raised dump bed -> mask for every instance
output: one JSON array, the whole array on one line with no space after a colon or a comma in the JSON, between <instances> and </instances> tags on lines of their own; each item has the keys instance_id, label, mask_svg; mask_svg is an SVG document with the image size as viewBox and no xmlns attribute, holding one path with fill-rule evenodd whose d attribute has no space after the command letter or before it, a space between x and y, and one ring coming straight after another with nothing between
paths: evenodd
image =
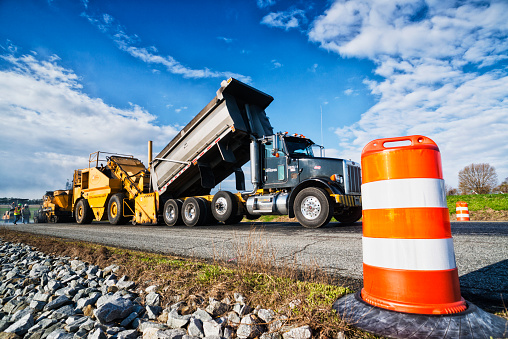
<instances>
[{"instance_id":1,"label":"raised dump bed","mask_svg":"<svg viewBox=\"0 0 508 339\"><path fill-rule=\"evenodd\" d=\"M273 134L273 129L264 111L267 106L273 101L272 97L232 78L222 82L216 96L179 133L156 157L152 163L152 181L154 185L154 190L158 191L162 198L174 198L209 194L212 188L233 173L237 174L237 189L244 190L244 178L240 167L250 160L249 151L249 145L252 137L260 137Z\"/></svg>"}]
</instances>

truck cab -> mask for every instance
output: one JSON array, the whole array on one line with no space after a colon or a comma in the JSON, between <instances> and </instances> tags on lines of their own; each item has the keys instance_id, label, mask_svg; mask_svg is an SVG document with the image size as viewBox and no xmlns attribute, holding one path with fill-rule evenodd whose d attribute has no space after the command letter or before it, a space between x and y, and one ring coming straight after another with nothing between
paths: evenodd
<instances>
[{"instance_id":1,"label":"truck cab","mask_svg":"<svg viewBox=\"0 0 508 339\"><path fill-rule=\"evenodd\" d=\"M252 171L259 171L259 186L260 192L247 198L246 205L248 213L253 215L274 214L287 214L291 217L296 217L301 224L307 227L320 227L326 224L333 216L339 221L348 223L356 221L361 218L360 165L354 162L341 159L321 157L322 149L320 145L320 157L314 154L315 143L302 135L289 135L285 132L259 138L256 142L259 146L259 167L253 166Z\"/></svg>"},{"instance_id":2,"label":"truck cab","mask_svg":"<svg viewBox=\"0 0 508 339\"><path fill-rule=\"evenodd\" d=\"M317 146L313 141L301 135L290 135L285 134L280 133L260 139L261 145L262 180L264 188L285 188L289 189L297 187L302 182L308 180L317 179L325 181L343 194L356 194L360 195L360 165L354 162L341 159L327 158L321 156L315 156L314 152L315 146L322 148L321 146Z\"/></svg>"}]
</instances>

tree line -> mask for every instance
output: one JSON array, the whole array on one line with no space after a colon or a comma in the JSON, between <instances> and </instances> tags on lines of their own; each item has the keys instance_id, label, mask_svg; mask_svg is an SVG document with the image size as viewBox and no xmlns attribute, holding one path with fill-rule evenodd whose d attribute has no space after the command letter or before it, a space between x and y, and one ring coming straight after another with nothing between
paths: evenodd
<instances>
[{"instance_id":1,"label":"tree line","mask_svg":"<svg viewBox=\"0 0 508 339\"><path fill-rule=\"evenodd\" d=\"M33 199L17 198L13 197L7 198L9 197L2 197L4 198L0 198L0 204L11 204L12 202L33 205L41 204L42 203L42 199Z\"/></svg>"},{"instance_id":2,"label":"tree line","mask_svg":"<svg viewBox=\"0 0 508 339\"><path fill-rule=\"evenodd\" d=\"M458 175L459 180L458 183L458 190L447 185L446 190L447 195L455 195L460 194L464 195L471 194L484 194L499 193L504 194L508 193L508 177L498 185L498 177L494 167L487 163L474 164L474 163L463 168Z\"/></svg>"}]
</instances>

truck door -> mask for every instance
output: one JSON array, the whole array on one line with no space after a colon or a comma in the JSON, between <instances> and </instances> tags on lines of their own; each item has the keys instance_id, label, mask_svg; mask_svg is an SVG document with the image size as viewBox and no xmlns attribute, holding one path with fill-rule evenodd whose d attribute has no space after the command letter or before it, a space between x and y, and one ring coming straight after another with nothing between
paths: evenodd
<instances>
[{"instance_id":1,"label":"truck door","mask_svg":"<svg viewBox=\"0 0 508 339\"><path fill-rule=\"evenodd\" d=\"M287 179L286 158L283 153L279 153L280 157L276 157L273 153L272 155L273 146L271 142L266 142L268 143L263 144L262 150L263 164L263 179L265 187L275 187L286 183Z\"/></svg>"}]
</instances>

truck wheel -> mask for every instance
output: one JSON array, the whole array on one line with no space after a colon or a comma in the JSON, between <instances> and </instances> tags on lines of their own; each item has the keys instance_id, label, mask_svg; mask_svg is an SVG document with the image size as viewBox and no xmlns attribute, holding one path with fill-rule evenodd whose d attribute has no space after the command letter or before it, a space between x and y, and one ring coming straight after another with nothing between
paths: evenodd
<instances>
[{"instance_id":1,"label":"truck wheel","mask_svg":"<svg viewBox=\"0 0 508 339\"><path fill-rule=\"evenodd\" d=\"M320 188L308 187L299 192L294 203L294 212L299 223L305 227L310 228L317 228L326 225L330 220L333 214L333 209L328 197L328 195L326 191Z\"/></svg>"},{"instance_id":2,"label":"truck wheel","mask_svg":"<svg viewBox=\"0 0 508 339\"><path fill-rule=\"evenodd\" d=\"M93 212L89 205L88 201L85 199L80 199L76 205L75 215L76 221L79 224L90 224L92 221L94 217Z\"/></svg>"},{"instance_id":3,"label":"truck wheel","mask_svg":"<svg viewBox=\"0 0 508 339\"><path fill-rule=\"evenodd\" d=\"M245 217L246 219L251 220L256 220L260 218L262 216L260 215L254 215L247 212L246 211Z\"/></svg>"},{"instance_id":4,"label":"truck wheel","mask_svg":"<svg viewBox=\"0 0 508 339\"><path fill-rule=\"evenodd\" d=\"M182 208L183 202L179 199L168 199L164 205L163 215L164 221L168 226L173 226L182 224Z\"/></svg>"},{"instance_id":5,"label":"truck wheel","mask_svg":"<svg viewBox=\"0 0 508 339\"><path fill-rule=\"evenodd\" d=\"M355 223L357 221L361 219L362 215L362 208L360 207L353 207L341 214L337 215L334 216L336 220L340 222L340 223L349 224Z\"/></svg>"},{"instance_id":6,"label":"truck wheel","mask_svg":"<svg viewBox=\"0 0 508 339\"><path fill-rule=\"evenodd\" d=\"M181 213L183 222L187 226L194 226L198 225L199 226L204 224L207 218L207 207L203 199L191 197L186 199L183 204Z\"/></svg>"},{"instance_id":7,"label":"truck wheel","mask_svg":"<svg viewBox=\"0 0 508 339\"><path fill-rule=\"evenodd\" d=\"M117 193L112 196L109 201L108 206L108 219L110 224L117 225L122 225L126 223L127 219L123 215L123 202L126 196L122 193Z\"/></svg>"},{"instance_id":8,"label":"truck wheel","mask_svg":"<svg viewBox=\"0 0 508 339\"><path fill-rule=\"evenodd\" d=\"M228 224L237 224L241 222L243 220L244 216L242 215L235 215L229 220Z\"/></svg>"},{"instance_id":9,"label":"truck wheel","mask_svg":"<svg viewBox=\"0 0 508 339\"><path fill-rule=\"evenodd\" d=\"M212 202L212 212L213 216L216 220L224 222L226 224L232 223L234 217L236 217L238 210L238 202L236 197L231 192L225 191L221 191L214 195Z\"/></svg>"}]
</instances>

